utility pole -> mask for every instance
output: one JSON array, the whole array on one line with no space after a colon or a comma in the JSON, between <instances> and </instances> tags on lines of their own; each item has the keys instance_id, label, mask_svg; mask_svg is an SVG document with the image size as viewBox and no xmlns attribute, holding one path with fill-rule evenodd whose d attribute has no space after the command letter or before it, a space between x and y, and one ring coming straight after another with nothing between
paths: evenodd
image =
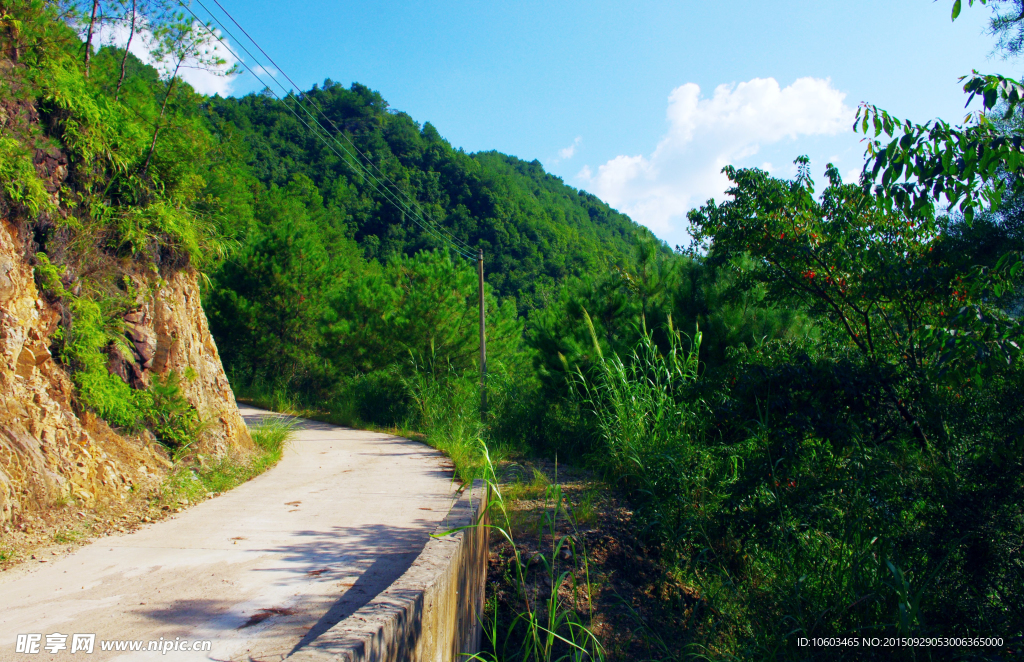
<instances>
[{"instance_id":1,"label":"utility pole","mask_svg":"<svg viewBox=\"0 0 1024 662\"><path fill-rule=\"evenodd\" d=\"M479 298L480 332L480 382L481 404L481 419L486 413L487 407L486 376L487 378L486 357L485 311L484 280L483 253L481 247L478 254Z\"/></svg>"}]
</instances>

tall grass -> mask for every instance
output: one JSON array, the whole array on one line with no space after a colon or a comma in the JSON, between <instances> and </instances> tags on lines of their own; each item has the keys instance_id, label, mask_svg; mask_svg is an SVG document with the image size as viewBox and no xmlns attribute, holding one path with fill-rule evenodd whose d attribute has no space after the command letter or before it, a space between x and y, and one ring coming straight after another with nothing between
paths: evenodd
<instances>
[{"instance_id":1,"label":"tall grass","mask_svg":"<svg viewBox=\"0 0 1024 662\"><path fill-rule=\"evenodd\" d=\"M648 525L671 537L680 536L687 521L701 506L692 497L702 494L713 462L704 450L701 424L707 405L687 390L698 379L701 333L697 330L688 349L684 345L684 336L674 329L669 317L667 333L668 349L663 355L647 328L642 328L641 341L624 362L617 354L606 358L602 353L589 315L583 311L599 361L591 378L576 371L574 387L579 398L595 417L598 434L604 441L598 462L613 479L635 495Z\"/></svg>"},{"instance_id":2,"label":"tall grass","mask_svg":"<svg viewBox=\"0 0 1024 662\"><path fill-rule=\"evenodd\" d=\"M800 362L787 355L750 364L759 389L747 392L731 382L717 389L705 385L696 359L700 333L688 344L670 325L663 351L645 328L636 349L624 358L602 356L591 373L576 373L576 394L594 417L602 445L595 457L610 479L625 487L651 540L661 546L663 559L701 600L677 656L698 659L787 660L820 659L946 659L957 655L987 660L998 652L969 647L924 650L909 648L869 650L800 647L799 637L930 636L1015 636L1023 625L1020 594L1024 573L1010 550L1024 540L1020 505L1012 506L985 483L999 474L985 459L985 440L979 437L970 455L963 444L943 456L922 450L909 435L869 442L860 427L844 438L833 428L803 424L807 397L812 406L834 405L847 378L830 360ZM991 543L979 544L978 523L952 514L970 511L990 522ZM1005 476L1006 488L1020 492L1020 477ZM988 465L984 479L977 469Z\"/></svg>"},{"instance_id":3,"label":"tall grass","mask_svg":"<svg viewBox=\"0 0 1024 662\"><path fill-rule=\"evenodd\" d=\"M494 595L490 607L489 620L485 624L486 651L467 658L483 662L579 662L605 659L604 650L593 630L592 587L590 580L587 551L582 537L560 534L560 520L568 519L576 530L558 482L544 484L544 512L541 531L549 541L547 551L525 559L514 534L508 501L495 471L495 464L484 441L478 440L485 478L490 488L491 500L488 505L492 519L491 529L509 544L512 554L507 570L516 593L516 604L506 612ZM530 573L534 566L539 572Z\"/></svg>"},{"instance_id":4,"label":"tall grass","mask_svg":"<svg viewBox=\"0 0 1024 662\"><path fill-rule=\"evenodd\" d=\"M486 457L481 451L479 441L484 431L480 410L479 386L476 380L467 376L449 373L439 377L427 372L418 371L406 381L414 406L415 428L424 434L428 443L443 452L451 458L459 478L465 482L484 477L486 469Z\"/></svg>"}]
</instances>

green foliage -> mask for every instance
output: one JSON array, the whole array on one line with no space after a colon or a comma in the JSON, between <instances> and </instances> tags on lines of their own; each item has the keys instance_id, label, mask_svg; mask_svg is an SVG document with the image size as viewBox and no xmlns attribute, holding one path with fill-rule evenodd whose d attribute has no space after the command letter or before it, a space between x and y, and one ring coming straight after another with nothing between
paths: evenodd
<instances>
[{"instance_id":1,"label":"green foliage","mask_svg":"<svg viewBox=\"0 0 1024 662\"><path fill-rule=\"evenodd\" d=\"M1011 557L1023 537L1020 413L1000 409L1020 378L1018 369L988 389L949 394L945 404L953 445L938 453L922 450L899 415L877 393L870 368L857 353L806 352L778 341L740 352L725 374L697 377L694 352L659 354L648 336L626 363L610 357L604 369L578 378L579 392L596 417L604 445L600 466L629 493L652 540L661 544L666 562L673 559L680 577L707 607L693 621L687 638L693 653L710 650L737 659L807 659L795 637L927 636L939 633L978 634L999 621L1002 632L1018 633L1019 593L1007 588L1024 582L1024 568ZM866 659L863 650L817 648L814 659ZM984 422L967 420L980 408ZM890 650L884 659L904 659Z\"/></svg>"},{"instance_id":2,"label":"green foliage","mask_svg":"<svg viewBox=\"0 0 1024 662\"><path fill-rule=\"evenodd\" d=\"M405 427L413 420L415 403L403 373L403 366L396 365L362 374L358 374L344 382L338 400L345 402L350 409L353 419L376 425Z\"/></svg>"},{"instance_id":3,"label":"green foliage","mask_svg":"<svg viewBox=\"0 0 1024 662\"><path fill-rule=\"evenodd\" d=\"M159 13L159 3L141 8L155 32L167 71L157 71L116 47L101 47L83 68L82 45L69 24L93 19L61 15L56 4L37 2L16 9L21 32L4 34L20 58L11 92L41 112L38 125L11 138L23 155L40 146L67 158L67 173L58 192L59 214L30 213L25 219L49 262L65 271L47 275L41 260L40 281L69 313L60 343L83 404L125 429L153 426L174 446L183 448L202 426L173 399L159 395L163 416L147 415L154 394L127 391L103 366L125 341L119 319L121 269L176 270L189 264L209 269L203 301L229 373L246 387L304 401L331 402L340 411L369 423L394 425L424 417L408 381L429 373L441 388L452 388L476 369L476 279L473 266L450 260L447 244L414 223L407 210L396 209L368 179L297 123L286 107L300 102L320 106L347 140L374 158L373 171L456 237L486 252L489 352L493 364L505 366L493 421L507 443L523 445L515 436L561 414L547 414L521 345L524 326L517 313L542 306L547 291L568 278L613 267L629 269L631 236L646 232L590 195L566 186L538 164L491 152L471 155L453 149L432 127L390 110L380 95L357 83L347 89L330 82L282 103L257 94L237 99L203 99L179 79L180 63L203 47L202 31L190 21ZM532 407L522 426L502 403L517 403L521 394ZM101 20L130 20L118 12L101 12Z\"/></svg>"},{"instance_id":4,"label":"green foliage","mask_svg":"<svg viewBox=\"0 0 1024 662\"><path fill-rule=\"evenodd\" d=\"M408 381L426 373L442 381L453 375L475 372L479 346L476 278L471 265L455 262L440 252L422 252L412 257L396 256L383 267L361 262L348 239L307 220L304 211L293 203L292 212L279 221L275 216L256 228L237 257L228 261L214 279L215 286L208 296L211 325L223 348L223 361L235 379L257 390L294 394L302 404L329 403L350 418L378 425L403 425L419 416ZM488 350L497 361L513 358L523 332L511 300L500 304L488 293ZM318 198L310 200L308 210L325 214ZM293 183L304 181L310 192L315 192L308 180L297 178Z\"/></svg>"},{"instance_id":5,"label":"green foliage","mask_svg":"<svg viewBox=\"0 0 1024 662\"><path fill-rule=\"evenodd\" d=\"M36 263L33 270L36 283L41 291L52 297L61 298L69 295L63 284L62 279L66 271L65 267L54 265L45 253L38 253L35 255Z\"/></svg>"},{"instance_id":6,"label":"green foliage","mask_svg":"<svg viewBox=\"0 0 1024 662\"><path fill-rule=\"evenodd\" d=\"M537 662L605 660L605 652L595 627L590 597L593 593L586 547L581 536L559 535L559 520L565 518L576 528L559 484L551 484L542 474L536 472L532 487L540 489L544 504L542 535L550 540L549 552L533 558L525 558L516 542L511 524L510 507L515 498L499 483L486 443L480 442L483 472L483 480L487 483L490 500L487 505L492 519L491 530L510 545L512 553L506 572L516 589L515 604L511 613L502 613L496 596L484 615L484 650L467 658L483 662L511 661ZM534 590L527 580L530 565L540 564L548 592ZM586 602L590 613L580 614L575 605ZM567 554L571 560L567 563L558 561Z\"/></svg>"},{"instance_id":7,"label":"green foliage","mask_svg":"<svg viewBox=\"0 0 1024 662\"><path fill-rule=\"evenodd\" d=\"M74 321L70 327L58 329L53 338L60 345L59 356L62 363L71 369L79 401L112 425L134 433L146 426L164 444L179 454L195 443L208 426L181 393L179 376L173 370L163 376L154 374L152 386L146 390L135 390L107 369L108 357L106 350L109 345L124 342L123 333L109 328L111 317L104 314L102 302L86 298L73 298L69 306Z\"/></svg>"},{"instance_id":8,"label":"green foliage","mask_svg":"<svg viewBox=\"0 0 1024 662\"><path fill-rule=\"evenodd\" d=\"M1021 414L1008 403L1021 389L1019 322L999 307L1020 290L1016 262L969 240L1010 231L1009 220L986 221L987 226L890 210L856 186L843 185L832 168L830 186L817 198L803 165L795 182L776 180L757 170L726 170L735 183L728 203L707 205L689 217L707 255L696 262L706 268L739 267L735 283L762 293L753 305L805 310L818 333L728 343L723 361L694 347L682 352L678 335L667 322L661 334L648 332L642 315L654 316L650 304L602 308L593 318L580 308L592 347L561 359L569 369L595 439L592 460L629 493L652 540L709 608L692 623L691 652L747 659L805 659L795 637L987 633L994 623L1020 637L1020 586L1024 586L1024 567L1013 560L1013 549L1024 540ZM640 337L627 353L609 328L628 328L617 311L635 313ZM861 659L864 651L818 648L815 659ZM699 285L713 292L716 280Z\"/></svg>"},{"instance_id":9,"label":"green foliage","mask_svg":"<svg viewBox=\"0 0 1024 662\"><path fill-rule=\"evenodd\" d=\"M1020 132L1008 136L1003 133L998 118L1006 120L1012 117L1024 99L1024 85L1013 79L997 74L981 74L976 71L965 77L964 92L969 94L968 103L976 96L981 97L983 110L966 118L964 126L954 126L942 120L935 120L922 125L897 118L873 105L863 103L858 110L854 128L864 133L868 140L867 157L861 178L861 185L865 193L873 193L887 212L897 208L910 216L933 212L935 204L944 197L944 207L960 210L969 224L977 211L997 207L1008 190L1019 195L1024 189L1024 181L1019 176L1024 165ZM882 133L889 142L883 142Z\"/></svg>"},{"instance_id":10,"label":"green foliage","mask_svg":"<svg viewBox=\"0 0 1024 662\"><path fill-rule=\"evenodd\" d=\"M32 215L53 211L54 206L43 184L39 179L30 157L18 140L0 134L0 182L3 182L3 191L9 200L16 204L25 206Z\"/></svg>"},{"instance_id":11,"label":"green foliage","mask_svg":"<svg viewBox=\"0 0 1024 662\"><path fill-rule=\"evenodd\" d=\"M891 211L856 186L843 184L836 169L829 167L830 186L823 191L820 202L813 197L813 186L806 174L807 162L801 160L801 174L793 183L777 180L760 171L724 169L736 185L728 191L735 199L717 206L712 203L689 214L697 239L705 241L712 256L724 260L735 254L747 254L761 262L753 277L766 284L776 300L796 300L833 325L833 341L861 352L876 373L878 385L892 405L911 426L922 444L930 434L942 434L942 418L932 418L939 428L926 432L918 419L929 405L931 386L943 382L960 385L966 378L978 381L1015 358L1024 339L1024 328L991 302L1020 283L1022 268L1019 256L1007 255L992 268L978 267L965 272L933 250L940 241L939 226L928 211L913 216Z\"/></svg>"},{"instance_id":12,"label":"green foliage","mask_svg":"<svg viewBox=\"0 0 1024 662\"><path fill-rule=\"evenodd\" d=\"M479 349L478 279L471 263L456 262L442 253L422 252L412 257L396 256L381 270L375 270L338 288L331 298L325 334L329 342L327 354L338 365L366 372L409 361L428 371L466 370L475 367ZM499 359L510 355L518 346L522 331L512 300L499 303L489 291L486 297L489 354Z\"/></svg>"},{"instance_id":13,"label":"green foliage","mask_svg":"<svg viewBox=\"0 0 1024 662\"><path fill-rule=\"evenodd\" d=\"M697 445L701 439L702 410L706 405L698 398L692 398L688 388L699 376L698 354L703 335L696 331L690 349L685 349L682 335L673 328L670 321L667 330L669 349L663 356L651 336L644 328L639 345L625 363L616 355L606 358L600 350L596 333L591 333L599 363L589 380L578 367L573 380L577 395L596 417L596 428L602 441L600 461L620 482L624 481L640 500L648 522L670 535L679 529L687 511L696 506L684 496L696 494L693 483L702 479L705 470Z\"/></svg>"},{"instance_id":14,"label":"green foliage","mask_svg":"<svg viewBox=\"0 0 1024 662\"><path fill-rule=\"evenodd\" d=\"M536 375L532 395L518 396L515 406L521 409L524 403L533 403L533 412L517 414L517 421L531 421L537 446L579 456L602 448L594 448L597 438L592 419L569 394L578 371L589 376L603 361L600 355L621 357L628 364L633 351L650 329L650 339L660 351L670 351L673 340L665 331L671 319L676 328L701 329L700 359L707 370L716 371L731 363L730 352L739 347L752 347L770 340L809 342L818 332L803 306L771 300L766 286L753 278L753 261L745 255L718 261L687 254L666 254L653 250L641 238L635 267L617 270L604 276L569 281L552 296L546 308L530 314L526 341L532 351Z\"/></svg>"},{"instance_id":15,"label":"green foliage","mask_svg":"<svg viewBox=\"0 0 1024 662\"><path fill-rule=\"evenodd\" d=\"M253 442L263 452L271 455L275 462L279 459L285 445L294 435L296 428L295 420L274 416L268 416L263 419L250 431Z\"/></svg>"},{"instance_id":16,"label":"green foliage","mask_svg":"<svg viewBox=\"0 0 1024 662\"><path fill-rule=\"evenodd\" d=\"M863 105L857 127L869 136L869 156L860 185L844 185L833 167L819 195L803 158L794 182L729 167L731 199L690 214L699 246L676 254L609 206L545 173L540 164L492 152L465 154L364 86L332 83L277 102L264 95L207 99L116 48L102 48L83 73L81 43L51 4L33 0L3 12L0 46L20 59L0 93L39 112L39 119L0 135L3 200L39 243L35 278L48 298L67 312L54 347L75 382L78 403L126 430L148 427L179 453L202 434L203 422L181 395L181 376L172 373L142 390L131 389L107 367L126 341L121 321L128 299L123 270L161 272L198 264L210 273L203 302L229 374L241 390L277 407L314 409L334 421L417 430L451 457L467 481L490 467L484 439L496 453L556 453L590 461L628 494L651 540L694 598L687 654L704 658L806 659L797 636L1022 634L1024 458L1020 396L1022 200L1019 82L978 73L964 80L966 93L981 96L986 112L958 128L939 121L919 126ZM601 657L586 620L557 602L562 576L550 565L551 596L525 606L512 625L509 655L526 659ZM401 196L455 237L486 254L489 412L479 419L477 275L444 241L386 198ZM175 475L171 492L192 499L236 484L278 457L287 430L256 430L261 459L252 465L229 459ZM338 140L372 159L372 179L301 126L287 108L321 108ZM67 171L54 206L31 162L37 148L67 157ZM192 23L166 46L190 47ZM839 648L814 651L822 660L855 656ZM935 215L940 200L952 213Z\"/></svg>"},{"instance_id":17,"label":"green foliage","mask_svg":"<svg viewBox=\"0 0 1024 662\"><path fill-rule=\"evenodd\" d=\"M126 336L122 315L134 307L137 294L126 275L211 264L222 258L227 245L224 224L212 213L218 201L206 192L205 174L221 172L206 156L218 156L197 105L199 98L187 85L163 85L153 70L132 59L131 76L121 77L121 67L129 63L127 55L108 47L82 62L82 45L74 31L75 14L57 3L29 2L1 8L0 47L9 61L0 97L13 112L0 139L1 207L15 211L10 220L26 228L36 245L36 280L43 293L65 313L53 337L57 357L72 375L78 406L92 410L114 426L133 433L148 427L160 441L180 455L201 436L206 426L183 396L178 374L152 375L150 388L134 389L113 373L114 361L132 361L133 352ZM61 165L37 172L32 159L41 152ZM156 121L175 128L157 139L150 128Z\"/></svg>"},{"instance_id":18,"label":"green foliage","mask_svg":"<svg viewBox=\"0 0 1024 662\"><path fill-rule=\"evenodd\" d=\"M216 76L227 76L238 72L237 64L225 72L220 69L226 62L215 47L213 29L210 23L203 24L195 20L191 12L168 12L159 26L153 33L154 49L151 55L161 68L167 81L147 155L140 171L142 178L147 175L155 153L161 131L165 128L164 122L167 109L182 69L187 68L199 69Z\"/></svg>"},{"instance_id":19,"label":"green foliage","mask_svg":"<svg viewBox=\"0 0 1024 662\"><path fill-rule=\"evenodd\" d=\"M1018 55L1024 46L1024 6L1020 0L990 0L994 14L990 20L990 33L998 38L996 50L1001 51L1005 58ZM997 11L997 6L1010 4L1010 11L1006 12ZM987 4L985 1L979 4Z\"/></svg>"},{"instance_id":20,"label":"green foliage","mask_svg":"<svg viewBox=\"0 0 1024 662\"><path fill-rule=\"evenodd\" d=\"M62 299L69 311L73 323L58 328L53 335L59 361L70 369L80 404L96 413L110 424L135 433L145 427L149 428L160 442L180 454L197 441L208 426L181 393L180 376L173 370L164 375L154 375L151 387L146 390L133 389L108 369L111 351L120 356L132 356L126 340L120 314L124 305L123 297L109 297L95 291L79 297L67 290L61 281L66 269L52 264L45 254L36 254L35 276L40 289L50 296Z\"/></svg>"},{"instance_id":21,"label":"green foliage","mask_svg":"<svg viewBox=\"0 0 1024 662\"><path fill-rule=\"evenodd\" d=\"M297 177L285 188L272 187L256 208L254 225L238 251L212 277L214 287L206 295L206 309L226 367L235 377L246 382L263 381L279 386L324 394L335 378L320 356L325 348L321 322L329 310L327 298L338 282L343 282L361 271L360 259L350 240L336 230L315 188L307 178Z\"/></svg>"},{"instance_id":22,"label":"green foliage","mask_svg":"<svg viewBox=\"0 0 1024 662\"><path fill-rule=\"evenodd\" d=\"M6 52L18 53L4 96L40 111L39 124L13 125L16 134L2 136L3 166L11 172L5 172L5 194L14 202L26 202L26 221L43 229L42 249L48 253L47 241L58 241L52 234L53 224L64 227L59 243L97 244L102 251L162 262L189 261L202 265L221 255L221 243L211 222L195 210L206 186L202 174L211 140L195 105L199 98L186 84L166 93L159 104L159 79L143 67L137 69L118 100L112 97L121 57L113 48L104 48L92 59L91 76L85 77L79 59L81 45L71 27L64 25L56 4L34 2L18 6L9 16L18 20L19 30L0 33ZM58 191L58 205L51 204L40 182L26 177L35 169L14 154L40 148L59 151L67 160L67 174ZM164 115L175 130L152 142L150 125ZM144 172L147 156L152 156L153 166Z\"/></svg>"},{"instance_id":23,"label":"green foliage","mask_svg":"<svg viewBox=\"0 0 1024 662\"><path fill-rule=\"evenodd\" d=\"M146 420L145 411L152 402L146 392L134 390L118 377L107 370L108 357L104 350L114 342L124 342L120 329L110 329L111 317L103 313L103 302L87 298L72 297L68 305L74 320L70 326L58 328L53 337L59 348L58 355L61 362L70 368L82 404L96 412L99 416L113 425L131 431L138 431Z\"/></svg>"},{"instance_id":24,"label":"green foliage","mask_svg":"<svg viewBox=\"0 0 1024 662\"><path fill-rule=\"evenodd\" d=\"M104 219L109 228L109 235L105 244L116 254L134 257L146 255L152 251L153 237L163 238L163 250L183 256L195 256L195 262L208 261L212 256L205 252L219 250L206 242L214 233L207 220L185 209L176 209L161 200L146 206L131 206L109 211L109 217ZM199 255L205 256L200 260Z\"/></svg>"},{"instance_id":25,"label":"green foliage","mask_svg":"<svg viewBox=\"0 0 1024 662\"><path fill-rule=\"evenodd\" d=\"M179 456L198 440L202 434L208 427L208 422L201 419L199 414L182 395L180 385L180 376L172 369L164 376L154 375L152 384L148 392L150 400L145 414L145 419L148 427L161 442L174 449Z\"/></svg>"},{"instance_id":26,"label":"green foliage","mask_svg":"<svg viewBox=\"0 0 1024 662\"><path fill-rule=\"evenodd\" d=\"M413 400L416 414L416 429L424 433L429 444L442 451L453 460L459 479L470 484L474 479L484 477L485 459L480 452L480 436L483 430L480 418L479 382L471 376L461 376L453 372L445 376L418 372L406 382Z\"/></svg>"}]
</instances>

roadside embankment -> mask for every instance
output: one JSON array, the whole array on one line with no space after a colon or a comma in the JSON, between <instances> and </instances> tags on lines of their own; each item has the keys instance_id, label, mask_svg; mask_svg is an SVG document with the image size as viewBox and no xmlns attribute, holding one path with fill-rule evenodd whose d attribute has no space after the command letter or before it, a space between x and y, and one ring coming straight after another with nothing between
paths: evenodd
<instances>
[{"instance_id":1,"label":"roadside embankment","mask_svg":"<svg viewBox=\"0 0 1024 662\"><path fill-rule=\"evenodd\" d=\"M488 558L489 521L487 517L488 487L478 480L464 491L417 558L405 573L375 598L289 658L295 662L369 662L444 662L461 659L462 654L478 652L481 641L481 623Z\"/></svg>"},{"instance_id":2,"label":"roadside embankment","mask_svg":"<svg viewBox=\"0 0 1024 662\"><path fill-rule=\"evenodd\" d=\"M173 468L168 450L147 430L131 434L113 428L83 405L66 367L53 352L56 336L69 333L61 325L66 311L38 290L18 226L0 219L0 564L15 550L46 543L35 539L40 532L55 527L63 509L84 516L119 517L128 509L127 502L157 489ZM184 270L164 276L132 273L139 294L119 323L125 329L118 346L132 357L110 362L110 371L142 388L172 373L188 377L180 380L181 401L195 410L206 425L192 450L214 458L252 455L253 444L238 411L200 302L198 275L194 270Z\"/></svg>"}]
</instances>

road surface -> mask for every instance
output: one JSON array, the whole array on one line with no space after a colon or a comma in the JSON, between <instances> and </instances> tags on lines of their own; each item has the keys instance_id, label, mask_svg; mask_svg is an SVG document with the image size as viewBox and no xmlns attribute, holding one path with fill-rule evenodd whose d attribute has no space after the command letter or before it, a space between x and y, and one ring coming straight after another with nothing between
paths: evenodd
<instances>
[{"instance_id":1,"label":"road surface","mask_svg":"<svg viewBox=\"0 0 1024 662\"><path fill-rule=\"evenodd\" d=\"M0 575L0 660L31 660L259 660L268 662L284 659L389 586L412 563L453 502L455 486L442 455L423 444L379 433L359 431L301 419L298 431L277 466L240 487L136 532L99 539L63 558L45 564L29 561ZM18 635L41 634L38 654L16 653ZM141 642L142 651L102 651L104 641ZM96 635L92 653L71 652L76 635ZM48 634L67 635L64 649L53 655L46 650ZM268 413L251 407L239 407L249 426ZM209 641L209 651L181 651L183 642ZM144 650L155 640L161 652ZM78 637L79 647L88 644L88 637Z\"/></svg>"}]
</instances>

